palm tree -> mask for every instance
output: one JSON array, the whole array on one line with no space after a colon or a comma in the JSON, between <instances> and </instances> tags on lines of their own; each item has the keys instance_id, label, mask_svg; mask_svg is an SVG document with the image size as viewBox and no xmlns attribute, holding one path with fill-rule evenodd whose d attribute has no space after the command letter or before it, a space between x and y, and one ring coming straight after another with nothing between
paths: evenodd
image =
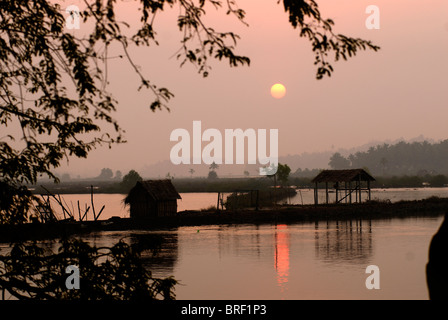
<instances>
[{"instance_id":1,"label":"palm tree","mask_svg":"<svg viewBox=\"0 0 448 320\"><path fill-rule=\"evenodd\" d=\"M216 171L214 170L219 168L219 165L218 165L214 162L210 165L209 169L213 171Z\"/></svg>"},{"instance_id":2,"label":"palm tree","mask_svg":"<svg viewBox=\"0 0 448 320\"><path fill-rule=\"evenodd\" d=\"M216 171L214 170L219 168L219 164L218 166L214 161L210 166L209 168L210 170L208 176L209 179L216 179L218 177Z\"/></svg>"}]
</instances>

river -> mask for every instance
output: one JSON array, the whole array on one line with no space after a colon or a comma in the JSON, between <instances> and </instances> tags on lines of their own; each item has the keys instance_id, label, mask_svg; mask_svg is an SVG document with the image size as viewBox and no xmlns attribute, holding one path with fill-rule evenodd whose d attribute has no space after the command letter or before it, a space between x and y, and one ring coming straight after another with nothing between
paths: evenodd
<instances>
[{"instance_id":1,"label":"river","mask_svg":"<svg viewBox=\"0 0 448 320\"><path fill-rule=\"evenodd\" d=\"M147 236L162 238L164 244L159 256L153 259L148 252L145 258L155 277L173 276L181 282L176 288L177 299L248 299L285 299L428 299L425 274L429 243L441 222L442 218L410 218L406 219L349 221L280 225L261 225L181 227L170 231L104 232L89 235L86 240L97 246L110 245L124 237L131 241L137 241ZM366 269L370 264L379 267L379 289L367 289L365 282L368 276Z\"/></svg>"},{"instance_id":2,"label":"river","mask_svg":"<svg viewBox=\"0 0 448 320\"><path fill-rule=\"evenodd\" d=\"M276 299L428 299L425 274L430 240L440 225L442 217L404 219L348 221L256 226L251 225L184 227L161 231L102 232L90 234L84 238L97 246L113 244L123 237L134 242L148 235L162 237L164 245L159 255L153 259L149 253L145 258L155 277L173 276L181 282L176 287L177 299ZM373 190L372 197L378 199L389 199L393 201L422 199L431 196L446 196L448 188L433 189L423 188L419 189L383 189ZM112 216L129 216L122 203L123 195L97 194L95 198L96 211L105 203L103 219ZM216 204L216 193L183 193L178 210L191 210L205 208ZM379 268L380 289L367 289L366 284L366 268L373 264ZM289 203L312 203L313 190L301 190L301 194L289 199ZM68 203L78 200L90 203L90 195L70 195L64 197Z\"/></svg>"}]
</instances>

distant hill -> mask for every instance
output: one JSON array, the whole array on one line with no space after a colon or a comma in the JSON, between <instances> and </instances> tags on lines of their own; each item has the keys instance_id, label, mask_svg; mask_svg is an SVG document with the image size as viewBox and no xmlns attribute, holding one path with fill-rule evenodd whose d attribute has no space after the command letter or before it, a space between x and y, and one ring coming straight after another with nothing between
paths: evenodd
<instances>
[{"instance_id":1,"label":"distant hill","mask_svg":"<svg viewBox=\"0 0 448 320\"><path fill-rule=\"evenodd\" d=\"M412 160L412 155L408 160L396 158L394 161L392 156L382 155L380 159L377 159L379 155L370 154L371 160L361 160L361 155L368 153L372 148L376 150L377 146L389 145L387 146L398 145L401 143L409 144L420 143L424 142L429 145L434 145L438 143L437 141L420 136L406 141L402 139L382 141L373 141L360 146L348 149L338 149L319 152L280 156L278 161L283 164L287 164L292 169L291 173L295 172L299 169L303 170L308 169L324 169L329 168L330 157L338 151L343 157L357 159L352 165L359 167L366 167L373 171L372 173L379 174L383 174L383 166L378 167L378 163L382 157L390 158L390 174L397 170L399 161L404 161L407 163ZM145 178L166 178L168 174L172 177L206 177L209 171L209 166L204 164L200 165L173 165L170 160L166 160L153 164L147 165L136 170ZM259 165L221 165L216 171L220 177L245 177L244 171L248 172L250 176L258 176ZM413 170L402 170L396 171L396 174L408 173L413 172L417 173L420 169L437 171L436 168L430 169L431 165L429 161L425 163L423 159L420 165ZM441 162L448 160L448 156L440 160ZM193 174L188 171L191 169L195 170ZM428 158L427 155L422 158ZM387 152L392 152L391 149Z\"/></svg>"},{"instance_id":2,"label":"distant hill","mask_svg":"<svg viewBox=\"0 0 448 320\"><path fill-rule=\"evenodd\" d=\"M338 149L321 152L305 153L294 155L290 155L279 157L279 162L288 164L294 173L298 169L322 169L329 168L329 162L332 155L337 152L343 156L347 157L351 154L354 154L358 152L363 152L368 150L372 147L385 144L393 145L405 141L409 143L426 141L432 144L438 142L435 140L426 138L422 135L415 138L407 140L402 139L379 141L372 141L363 145L347 149L340 148Z\"/></svg>"},{"instance_id":3,"label":"distant hill","mask_svg":"<svg viewBox=\"0 0 448 320\"><path fill-rule=\"evenodd\" d=\"M391 144L385 143L370 147L367 151L352 153L346 157L340 154L335 154L330 160L330 165L333 169L366 168L374 175L388 176L415 175L419 176L432 175L444 175L448 174L448 139L439 142L431 143L427 141L419 142L409 142L401 141L395 144Z\"/></svg>"}]
</instances>

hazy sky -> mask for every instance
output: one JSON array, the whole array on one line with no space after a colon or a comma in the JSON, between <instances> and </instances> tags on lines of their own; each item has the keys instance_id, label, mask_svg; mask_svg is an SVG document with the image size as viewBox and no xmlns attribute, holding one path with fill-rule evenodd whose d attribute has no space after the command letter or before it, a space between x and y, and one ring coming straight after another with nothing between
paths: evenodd
<instances>
[{"instance_id":1,"label":"hazy sky","mask_svg":"<svg viewBox=\"0 0 448 320\"><path fill-rule=\"evenodd\" d=\"M170 103L171 112L163 111L151 112L148 107L152 97L147 93L135 91L140 81L128 64L120 60L111 61L109 67L110 89L120 103L116 117L126 132L127 144L115 146L110 150L106 147L93 151L87 160L70 159L69 166L64 165L58 172L69 172L74 176L96 176L104 166L125 173L130 169L138 170L147 165L169 159L170 151L175 143L170 141L170 133L177 128L185 128L191 132L193 120L200 120L204 129L262 128L279 130L279 156L329 150L333 148L351 148L375 140L408 139L421 135L437 140L447 138L448 100L447 76L448 68L448 2L444 0L318 0L322 15L335 21L334 32L370 40L381 47L380 52L362 51L354 58L332 64L335 70L331 78L315 80L314 56L309 42L290 26L282 5L275 0L237 0L240 7L246 10L249 27L244 26L233 17L226 16L224 11L216 15L214 8L209 8L211 26L220 31L233 31L241 36L236 52L251 57L251 67L230 68L227 63L212 62L213 69L208 78L202 78L193 67L187 64L180 69L180 62L173 57L180 46L180 36L176 24L177 8L157 17L156 28L159 45L131 51L136 62L155 84L169 88L176 96ZM368 30L364 24L367 18L366 7L373 4L380 8L380 30ZM270 87L277 82L284 84L288 93L283 99L274 99L270 94ZM134 2L130 1L121 12L121 17L135 21L136 17L132 9Z\"/></svg>"}]
</instances>

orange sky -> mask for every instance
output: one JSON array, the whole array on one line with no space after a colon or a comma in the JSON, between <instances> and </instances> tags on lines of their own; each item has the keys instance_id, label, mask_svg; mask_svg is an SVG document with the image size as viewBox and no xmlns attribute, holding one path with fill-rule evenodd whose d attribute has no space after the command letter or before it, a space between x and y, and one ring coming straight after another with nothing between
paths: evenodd
<instances>
[{"instance_id":1,"label":"orange sky","mask_svg":"<svg viewBox=\"0 0 448 320\"><path fill-rule=\"evenodd\" d=\"M97 175L101 168L106 167L125 172L168 159L173 142L169 140L171 131L177 128L191 130L194 119L202 121L203 128L215 128L219 130L238 128L250 128L279 129L279 155L298 154L340 148L351 148L373 141L403 138L408 139L421 135L434 139L447 139L446 119L448 119L446 80L448 44L448 3L443 0L420 1L410 0L318 0L323 16L334 19L336 32L371 40L382 48L377 54L372 51L360 52L358 56L346 62L333 63L335 71L332 77L319 81L315 79L314 57L308 42L298 37L298 31L289 26L284 10L275 0L239 0L238 5L247 11L248 28L222 13L210 15L210 20L216 28L225 31L234 31L242 36L236 52L250 56L252 62L250 67L229 68L227 63L212 62L213 69L208 79L203 79L192 66L179 67L180 62L172 58L179 46L179 34L174 23L177 10L173 10L157 17L159 47L130 50L145 74L159 86L166 86L176 95L170 104L171 111L152 112L146 107L151 97L141 92L137 93L138 79L127 63L110 63L110 88L120 103L116 116L126 131L127 144L109 149L103 148L93 152L87 161L75 159L58 171L75 173L85 176ZM381 30L369 30L365 28L366 6L376 4L381 10ZM283 100L270 97L270 87L275 83L283 83L288 91ZM131 8L135 1L128 1L120 12L121 17L135 21ZM65 4L80 2L75 0Z\"/></svg>"}]
</instances>

